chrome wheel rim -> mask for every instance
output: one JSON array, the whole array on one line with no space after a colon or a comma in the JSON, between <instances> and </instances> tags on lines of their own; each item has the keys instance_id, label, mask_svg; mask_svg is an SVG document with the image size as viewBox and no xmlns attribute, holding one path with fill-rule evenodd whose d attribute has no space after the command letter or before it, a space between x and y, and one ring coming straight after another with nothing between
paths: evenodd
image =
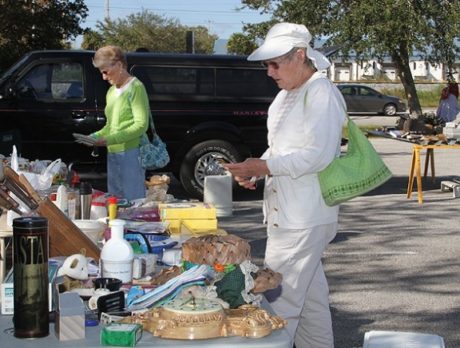
<instances>
[{"instance_id":1,"label":"chrome wheel rim","mask_svg":"<svg viewBox=\"0 0 460 348\"><path fill-rule=\"evenodd\" d=\"M194 176L196 181L202 189L204 186L204 180L206 176L211 175L224 175L225 171L221 164L224 163L229 163L233 161L227 156L219 152L209 152L198 158L195 165Z\"/></svg>"}]
</instances>

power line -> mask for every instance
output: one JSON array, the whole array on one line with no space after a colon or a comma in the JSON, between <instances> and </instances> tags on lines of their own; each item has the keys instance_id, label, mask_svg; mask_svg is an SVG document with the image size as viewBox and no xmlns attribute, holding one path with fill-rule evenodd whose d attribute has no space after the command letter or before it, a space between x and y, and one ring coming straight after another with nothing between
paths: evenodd
<instances>
[{"instance_id":1,"label":"power line","mask_svg":"<svg viewBox=\"0 0 460 348\"><path fill-rule=\"evenodd\" d=\"M218 14L228 14L235 15L235 14L242 15L240 14L247 15L253 15L257 13L250 11L241 10L221 11L208 11L190 10L182 9L184 10L166 9L156 9L156 8L141 6L143 7L139 7L139 11L145 10L162 12L166 12L193 13L198 13L203 14L201 13ZM134 11L133 7L111 6L110 5L110 9L121 10L129 10ZM92 5L87 8L105 8L104 6L96 5Z\"/></svg>"}]
</instances>

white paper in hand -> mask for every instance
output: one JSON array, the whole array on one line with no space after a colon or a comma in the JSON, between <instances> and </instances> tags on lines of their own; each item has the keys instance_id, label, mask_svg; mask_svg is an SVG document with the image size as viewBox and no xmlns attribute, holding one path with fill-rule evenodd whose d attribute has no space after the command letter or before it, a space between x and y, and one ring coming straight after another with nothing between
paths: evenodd
<instances>
[{"instance_id":1,"label":"white paper in hand","mask_svg":"<svg viewBox=\"0 0 460 348\"><path fill-rule=\"evenodd\" d=\"M89 146L95 146L97 141L97 140L90 136L89 136L82 134L77 133L73 133L73 135L75 139L76 142L79 143Z\"/></svg>"}]
</instances>

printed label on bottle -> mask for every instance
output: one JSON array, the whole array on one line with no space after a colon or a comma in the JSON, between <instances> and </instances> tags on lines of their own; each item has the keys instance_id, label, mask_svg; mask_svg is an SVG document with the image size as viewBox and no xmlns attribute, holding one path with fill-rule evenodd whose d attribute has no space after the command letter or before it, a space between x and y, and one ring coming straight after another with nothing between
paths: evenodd
<instances>
[{"instance_id":1,"label":"printed label on bottle","mask_svg":"<svg viewBox=\"0 0 460 348\"><path fill-rule=\"evenodd\" d=\"M14 236L14 311L15 337L42 337L48 335L49 331L48 310L48 261L47 234L43 233L40 235L16 233Z\"/></svg>"}]
</instances>

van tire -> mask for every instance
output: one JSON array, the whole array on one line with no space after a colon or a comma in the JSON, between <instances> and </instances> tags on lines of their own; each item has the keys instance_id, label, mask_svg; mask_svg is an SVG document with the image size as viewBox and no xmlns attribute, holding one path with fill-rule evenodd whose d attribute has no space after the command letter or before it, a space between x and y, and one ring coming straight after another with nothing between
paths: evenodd
<instances>
[{"instance_id":1,"label":"van tire","mask_svg":"<svg viewBox=\"0 0 460 348\"><path fill-rule=\"evenodd\" d=\"M219 160L226 162L241 162L244 158L230 142L219 140L208 140L194 145L186 154L180 168L180 180L183 187L191 196L199 199L203 199L204 185L204 177L207 175L216 175L223 174L223 171L219 164Z\"/></svg>"}]
</instances>

